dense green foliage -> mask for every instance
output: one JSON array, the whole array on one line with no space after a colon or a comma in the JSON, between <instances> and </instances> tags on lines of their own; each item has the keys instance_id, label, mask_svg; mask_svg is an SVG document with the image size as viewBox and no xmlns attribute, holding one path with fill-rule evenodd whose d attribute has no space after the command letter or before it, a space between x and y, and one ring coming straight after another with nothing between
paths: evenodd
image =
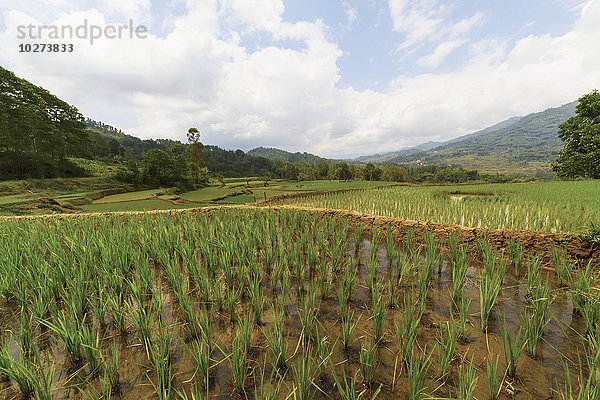
<instances>
[{"instance_id":1,"label":"dense green foliage","mask_svg":"<svg viewBox=\"0 0 600 400\"><path fill-rule=\"evenodd\" d=\"M88 137L84 129L83 116L75 108L43 89L15 76L12 72L0 67L0 180L15 176L42 177L53 177L59 175L81 175L82 171L66 160L67 157L79 155L84 152Z\"/></svg>"},{"instance_id":2,"label":"dense green foliage","mask_svg":"<svg viewBox=\"0 0 600 400\"><path fill-rule=\"evenodd\" d=\"M558 159L552 166L559 176L574 178L581 177L596 179L600 178L600 93L597 89L580 98L576 110L577 115L570 118L564 123L560 125L559 134L560 139L565 142L564 149L560 151Z\"/></svg>"},{"instance_id":3,"label":"dense green foliage","mask_svg":"<svg viewBox=\"0 0 600 400\"><path fill-rule=\"evenodd\" d=\"M268 158L268 159L294 163L299 162L305 163L310 165L314 165L320 162L328 162L335 161L327 159L305 152L301 153L301 152L292 153L280 149L274 148L259 147L248 151L247 154L252 156Z\"/></svg>"}]
</instances>

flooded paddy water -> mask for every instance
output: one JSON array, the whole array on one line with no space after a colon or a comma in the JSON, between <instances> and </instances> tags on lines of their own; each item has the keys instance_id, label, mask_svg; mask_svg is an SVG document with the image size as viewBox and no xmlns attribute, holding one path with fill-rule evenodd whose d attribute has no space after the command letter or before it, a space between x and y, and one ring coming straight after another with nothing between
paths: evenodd
<instances>
[{"instance_id":1,"label":"flooded paddy water","mask_svg":"<svg viewBox=\"0 0 600 400\"><path fill-rule=\"evenodd\" d=\"M571 370L575 391L579 391L579 372L585 380L589 374L585 353L590 351L587 320L574 312L570 287L560 287L554 271L538 268L542 285L548 280L548 320L533 355L522 352L514 377L507 376L502 329L504 325L514 342L525 318L531 318L532 298L525 259L518 278L510 260L485 330L481 328L480 287L486 269L483 254L466 254L468 266L460 299L470 301L464 326L443 374L438 350L448 345L445 330L449 321L459 324L460 314L451 302L454 263L450 254L433 239L430 252L410 237L401 240L379 237L354 232L348 224L295 211L236 211L204 215L99 217L107 220L69 223L37 222L28 228L22 220L0 230L4 234L10 229L19 232L14 239L0 234L3 246L15 246L16 240L30 239L30 250L18 248L0 259L4 266L18 267L20 274L2 278L0 309L1 342L9 353L0 351L0 398L23 398L17 364L24 365L38 382L47 381L52 399L253 398L340 399L345 378L356 385L348 391L364 398L393 399L414 397L414 379L409 377L410 360L404 358L399 338L407 314L424 305L411 353L422 363L430 353L419 397L489 399L488 358L500 355L496 374L499 398L561 398L556 390L565 388L565 362ZM469 365L474 373L469 394L460 391ZM82 356L74 363L71 350L79 345L67 341L78 341ZM119 383L110 388L111 366L115 365ZM46 300L49 308L38 311L35 295ZM424 290L420 283L428 267L434 265ZM343 336L348 315L354 326L345 340ZM198 361L204 354L208 357L207 377ZM37 264L43 265L36 277L24 272ZM282 357L277 359L275 345L268 338L280 340ZM382 310L379 339L375 323L377 310ZM86 294L82 304L76 305L78 287ZM84 330L90 330L97 340L84 339ZM43 388L31 390L36 397L43 398ZM348 301L339 298L347 294L348 282L352 282ZM28 325L31 331L30 344L25 336ZM52 271L63 268L62 279ZM95 355L98 367L90 367ZM407 275L398 278L403 267Z\"/></svg>"}]
</instances>

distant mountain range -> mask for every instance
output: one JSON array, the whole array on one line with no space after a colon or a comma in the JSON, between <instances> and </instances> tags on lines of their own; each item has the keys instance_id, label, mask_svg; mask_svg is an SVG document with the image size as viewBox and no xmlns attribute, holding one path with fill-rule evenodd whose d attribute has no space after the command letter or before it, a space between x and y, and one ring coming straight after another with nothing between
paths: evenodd
<instances>
[{"instance_id":1,"label":"distant mountain range","mask_svg":"<svg viewBox=\"0 0 600 400\"><path fill-rule=\"evenodd\" d=\"M444 142L430 142L388 153L363 156L347 161L357 163L394 164L419 166L424 165L458 165L466 169L476 169L481 172L502 173L519 172L532 173L549 168L550 164L557 156L563 145L557 134L559 125L575 114L576 101L556 108L550 108L544 111L530 114L523 117L513 117L484 129ZM332 161L307 153L291 153L277 149L258 148L250 151L249 154L254 154L285 161L301 161L315 163L321 160Z\"/></svg>"}]
</instances>

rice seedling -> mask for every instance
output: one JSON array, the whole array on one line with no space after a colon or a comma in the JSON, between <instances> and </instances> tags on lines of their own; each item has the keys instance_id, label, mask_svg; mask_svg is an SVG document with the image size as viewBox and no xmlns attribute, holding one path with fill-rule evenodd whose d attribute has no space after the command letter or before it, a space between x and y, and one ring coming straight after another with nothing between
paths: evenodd
<instances>
[{"instance_id":1,"label":"rice seedling","mask_svg":"<svg viewBox=\"0 0 600 400\"><path fill-rule=\"evenodd\" d=\"M586 331L588 336L592 336L597 334L600 330L600 293L593 294L590 292L581 312L581 313L586 323Z\"/></svg>"},{"instance_id":2,"label":"rice seedling","mask_svg":"<svg viewBox=\"0 0 600 400\"><path fill-rule=\"evenodd\" d=\"M22 362L11 359L10 364L5 373L18 385L23 397L27 398L35 392L35 388L39 383L37 374L33 363L24 358Z\"/></svg>"},{"instance_id":3,"label":"rice seedling","mask_svg":"<svg viewBox=\"0 0 600 400\"><path fill-rule=\"evenodd\" d=\"M390 225L386 225L386 254L388 261L388 265L391 266L394 264L394 257L396 248L396 244Z\"/></svg>"},{"instance_id":4,"label":"rice seedling","mask_svg":"<svg viewBox=\"0 0 600 400\"><path fill-rule=\"evenodd\" d=\"M439 364L438 377L444 380L448 373L449 367L454 355L458 338L458 327L456 321L451 317L440 329L440 338L438 341L437 350L438 362Z\"/></svg>"},{"instance_id":5,"label":"rice seedling","mask_svg":"<svg viewBox=\"0 0 600 400\"><path fill-rule=\"evenodd\" d=\"M355 227L354 236L354 254L358 255L360 252L362 241L362 236L364 228L364 225L361 223Z\"/></svg>"},{"instance_id":6,"label":"rice seedling","mask_svg":"<svg viewBox=\"0 0 600 400\"><path fill-rule=\"evenodd\" d=\"M501 328L501 332L504 351L505 361L507 365L506 369L506 373L509 378L515 378L519 360L525 348L526 343L522 337L522 329L520 328L513 342L512 338L506 327L506 319Z\"/></svg>"},{"instance_id":7,"label":"rice seedling","mask_svg":"<svg viewBox=\"0 0 600 400\"><path fill-rule=\"evenodd\" d=\"M409 295L405 295L404 300L404 310L402 314L402 321L400 325L396 324L397 338L403 361L407 366L410 361L414 345L419 329L419 325L424 309L421 302L415 303L413 298Z\"/></svg>"},{"instance_id":8,"label":"rice seedling","mask_svg":"<svg viewBox=\"0 0 600 400\"><path fill-rule=\"evenodd\" d=\"M201 334L201 339L206 347L210 355L212 353L211 330L211 318L209 312L204 310L200 311L199 318L200 322Z\"/></svg>"},{"instance_id":9,"label":"rice seedling","mask_svg":"<svg viewBox=\"0 0 600 400\"><path fill-rule=\"evenodd\" d=\"M295 377L295 386L291 395L294 400L308 400L314 397L314 390L311 389L314 384L313 371L313 358L311 352L310 345L304 349L303 354L298 359L297 365L292 365L292 369Z\"/></svg>"},{"instance_id":10,"label":"rice seedling","mask_svg":"<svg viewBox=\"0 0 600 400\"><path fill-rule=\"evenodd\" d=\"M231 323L234 323L236 319L235 307L237 299L237 295L235 290L233 287L229 287L226 291L226 299L228 311L229 319Z\"/></svg>"},{"instance_id":11,"label":"rice seedling","mask_svg":"<svg viewBox=\"0 0 600 400\"><path fill-rule=\"evenodd\" d=\"M588 365L590 372L586 379L583 373L584 369L580 360L579 365L578 385L573 384L569 368L567 361L563 359L562 361L566 379L565 378L564 391L559 387L558 394L561 400L581 400L596 399L600 398L600 385L598 382L596 374L598 373L598 369ZM573 388L578 386L578 390Z\"/></svg>"},{"instance_id":12,"label":"rice seedling","mask_svg":"<svg viewBox=\"0 0 600 400\"><path fill-rule=\"evenodd\" d=\"M536 289L538 285L541 281L541 263L540 259L536 257L532 257L529 261L527 266L528 270L527 281L527 295L531 296Z\"/></svg>"},{"instance_id":13,"label":"rice seedling","mask_svg":"<svg viewBox=\"0 0 600 400\"><path fill-rule=\"evenodd\" d=\"M338 301L338 313L340 317L346 314L346 310L348 309L348 304L346 300L344 289L343 285L341 283L338 287L338 293L337 297Z\"/></svg>"},{"instance_id":14,"label":"rice seedling","mask_svg":"<svg viewBox=\"0 0 600 400\"><path fill-rule=\"evenodd\" d=\"M509 243L509 255L517 278L521 278L522 269L523 265L523 258L525 247L522 241L511 239Z\"/></svg>"},{"instance_id":15,"label":"rice seedling","mask_svg":"<svg viewBox=\"0 0 600 400\"><path fill-rule=\"evenodd\" d=\"M371 318L373 322L374 328L374 338L376 345L380 342L383 336L383 330L385 322L386 316L386 311L385 304L382 298L383 297L382 293L378 290L373 292L377 297L373 299L373 308Z\"/></svg>"},{"instance_id":16,"label":"rice seedling","mask_svg":"<svg viewBox=\"0 0 600 400\"><path fill-rule=\"evenodd\" d=\"M357 272L353 265L350 263L344 270L343 278L342 283L343 296L346 302L351 302Z\"/></svg>"},{"instance_id":17,"label":"rice seedling","mask_svg":"<svg viewBox=\"0 0 600 400\"><path fill-rule=\"evenodd\" d=\"M288 271L284 269L284 271L281 282L281 296L283 303L287 305L289 303L290 299L290 279L289 281L290 276Z\"/></svg>"},{"instance_id":18,"label":"rice seedling","mask_svg":"<svg viewBox=\"0 0 600 400\"><path fill-rule=\"evenodd\" d=\"M413 267L413 262L409 256L401 256L401 251L398 247L396 257L397 279L398 286L401 287L408 285L413 278L417 271Z\"/></svg>"},{"instance_id":19,"label":"rice seedling","mask_svg":"<svg viewBox=\"0 0 600 400\"><path fill-rule=\"evenodd\" d=\"M32 315L30 315L27 309L22 307L20 315L20 328L19 332L20 346L22 351L25 356L29 356L33 355L35 351L34 346L33 339L34 333L32 323Z\"/></svg>"},{"instance_id":20,"label":"rice seedling","mask_svg":"<svg viewBox=\"0 0 600 400\"><path fill-rule=\"evenodd\" d=\"M571 289L571 298L575 313L582 314L587 300L590 296L591 290L594 283L592 272L592 261L590 260L584 270L580 270L577 275L577 279L575 283Z\"/></svg>"},{"instance_id":21,"label":"rice seedling","mask_svg":"<svg viewBox=\"0 0 600 400\"><path fill-rule=\"evenodd\" d=\"M498 367L499 355L494 355L496 356L489 355L487 359L487 370L488 386L491 400L496 400L499 395L500 389L498 382Z\"/></svg>"},{"instance_id":22,"label":"rice seedling","mask_svg":"<svg viewBox=\"0 0 600 400\"><path fill-rule=\"evenodd\" d=\"M418 400L422 398L424 393L429 387L426 383L427 376L430 365L430 360L435 349L435 346L428 354L426 350L424 356L418 356L411 352L406 366L407 370L407 384L408 398L411 400Z\"/></svg>"},{"instance_id":23,"label":"rice seedling","mask_svg":"<svg viewBox=\"0 0 600 400\"><path fill-rule=\"evenodd\" d=\"M551 258L554 265L559 286L564 287L569 286L572 278L571 273L571 265L568 260L566 254L565 250L558 247L552 242L550 242L550 246Z\"/></svg>"},{"instance_id":24,"label":"rice seedling","mask_svg":"<svg viewBox=\"0 0 600 400\"><path fill-rule=\"evenodd\" d=\"M232 349L231 353L225 355L228 360L232 374L235 391L239 394L244 395L246 392L245 386L247 375L246 350L243 347L243 338L238 334L237 333L232 343Z\"/></svg>"},{"instance_id":25,"label":"rice seedling","mask_svg":"<svg viewBox=\"0 0 600 400\"><path fill-rule=\"evenodd\" d=\"M355 321L354 318L354 311L348 309L346 314L342 316L342 341L344 349L347 350L350 346L351 341L351 337L353 332L357 326L360 319L360 315Z\"/></svg>"},{"instance_id":26,"label":"rice seedling","mask_svg":"<svg viewBox=\"0 0 600 400\"><path fill-rule=\"evenodd\" d=\"M452 271L452 279L451 296L452 306L457 310L463 298L464 288L466 283L467 277L467 273L469 266L467 259L466 249L462 249L462 251L458 251L454 256L453 266Z\"/></svg>"},{"instance_id":27,"label":"rice seedling","mask_svg":"<svg viewBox=\"0 0 600 400\"><path fill-rule=\"evenodd\" d=\"M251 337L254 323L253 318L251 314L247 314L245 318L239 318L239 321L237 333L241 337L243 346L245 351L248 352L250 348L251 342Z\"/></svg>"},{"instance_id":28,"label":"rice seedling","mask_svg":"<svg viewBox=\"0 0 600 400\"><path fill-rule=\"evenodd\" d=\"M275 311L273 327L270 332L262 331L267 340L275 361L274 365L278 368L282 369L286 367L286 358L288 346L287 342L284 338L283 333L283 324L284 314L283 310Z\"/></svg>"},{"instance_id":29,"label":"rice seedling","mask_svg":"<svg viewBox=\"0 0 600 400\"><path fill-rule=\"evenodd\" d=\"M467 362L464 358L458 368L459 385L458 386L458 399L463 400L470 400L474 399L474 395L475 389L478 379L479 378L475 376L476 372L473 365L474 353L471 358L470 362Z\"/></svg>"},{"instance_id":30,"label":"rice seedling","mask_svg":"<svg viewBox=\"0 0 600 400\"><path fill-rule=\"evenodd\" d=\"M65 352L67 355L71 363L76 366L79 365L82 360L82 348L81 337L77 323L67 316L59 312L54 315L55 324L47 320L43 320L41 323L47 327L56 334L63 344Z\"/></svg>"},{"instance_id":31,"label":"rice seedling","mask_svg":"<svg viewBox=\"0 0 600 400\"><path fill-rule=\"evenodd\" d=\"M432 274L436 267L438 268L438 273L440 273L443 265L442 253L438 243L435 236L432 232L427 231L425 235L426 249L426 255L425 268L428 272L429 278L430 281Z\"/></svg>"},{"instance_id":32,"label":"rice seedling","mask_svg":"<svg viewBox=\"0 0 600 400\"><path fill-rule=\"evenodd\" d=\"M372 262L377 262L379 253L379 226L373 224L372 231L371 246L370 250L369 261Z\"/></svg>"},{"instance_id":33,"label":"rice seedling","mask_svg":"<svg viewBox=\"0 0 600 400\"><path fill-rule=\"evenodd\" d=\"M315 348L317 366L319 371L319 375L322 380L326 377L328 361L331 355L328 344L327 343L328 339L327 335L322 337L319 328L316 331L316 350Z\"/></svg>"},{"instance_id":34,"label":"rice seedling","mask_svg":"<svg viewBox=\"0 0 600 400\"><path fill-rule=\"evenodd\" d=\"M525 311L520 319L523 330L526 343L526 351L530 356L535 358L537 345L542 336L549 321L549 304L550 304L548 284L548 276L544 285L542 285L540 280L538 280L532 290L530 301L532 305ZM539 275L537 279L542 279Z\"/></svg>"},{"instance_id":35,"label":"rice seedling","mask_svg":"<svg viewBox=\"0 0 600 400\"><path fill-rule=\"evenodd\" d=\"M9 342L0 337L0 381L8 379L9 376L8 373L11 363L13 360L10 350L10 346Z\"/></svg>"},{"instance_id":36,"label":"rice seedling","mask_svg":"<svg viewBox=\"0 0 600 400\"><path fill-rule=\"evenodd\" d=\"M315 323L317 318L316 315L316 293L313 291L302 299L300 308L299 309L299 314L300 320L302 327L302 335L305 341L309 340Z\"/></svg>"},{"instance_id":37,"label":"rice seedling","mask_svg":"<svg viewBox=\"0 0 600 400\"><path fill-rule=\"evenodd\" d=\"M463 298L460 303L458 312L459 314L459 320L458 324L459 336L460 337L466 338L466 327L468 323L469 309L470 309L471 299L465 299Z\"/></svg>"},{"instance_id":38,"label":"rice seedling","mask_svg":"<svg viewBox=\"0 0 600 400\"><path fill-rule=\"evenodd\" d=\"M85 324L80 327L81 343L81 350L83 358L87 362L90 374L93 376L98 373L101 359L100 350L100 336L96 327L91 328Z\"/></svg>"},{"instance_id":39,"label":"rice seedling","mask_svg":"<svg viewBox=\"0 0 600 400\"><path fill-rule=\"evenodd\" d=\"M388 308L393 309L396 307L396 282L393 278L391 270L388 274L387 281L388 290L387 293L387 302Z\"/></svg>"},{"instance_id":40,"label":"rice seedling","mask_svg":"<svg viewBox=\"0 0 600 400\"><path fill-rule=\"evenodd\" d=\"M161 341L156 342L151 344L148 351L150 355L156 376L156 384L151 379L150 381L159 399L167 400L171 398L172 384L172 369L170 357L170 353L165 351L166 344Z\"/></svg>"},{"instance_id":41,"label":"rice seedling","mask_svg":"<svg viewBox=\"0 0 600 400\"><path fill-rule=\"evenodd\" d=\"M367 264L367 278L370 292L374 290L374 286L378 285L378 280L377 271L378 263L377 259L370 259Z\"/></svg>"},{"instance_id":42,"label":"rice seedling","mask_svg":"<svg viewBox=\"0 0 600 400\"><path fill-rule=\"evenodd\" d=\"M501 289L503 279L506 268L506 264L503 260L496 265L493 256L486 256L486 272L481 276L479 289L480 299L481 329L485 331L487 327L489 318Z\"/></svg>"},{"instance_id":43,"label":"rice seedling","mask_svg":"<svg viewBox=\"0 0 600 400\"><path fill-rule=\"evenodd\" d=\"M207 348L202 341L193 341L191 349L184 341L183 344L184 346L193 359L196 366L196 373L200 375L203 379L202 385L204 385L208 399L209 387L209 377L210 359L210 355ZM198 379L196 379L197 382L202 382Z\"/></svg>"},{"instance_id":44,"label":"rice seedling","mask_svg":"<svg viewBox=\"0 0 600 400\"><path fill-rule=\"evenodd\" d=\"M260 325L265 301L264 297L260 289L260 277L256 276L252 280L250 284L250 297L252 305L252 309L254 313L254 319L256 324Z\"/></svg>"},{"instance_id":45,"label":"rice seedling","mask_svg":"<svg viewBox=\"0 0 600 400\"><path fill-rule=\"evenodd\" d=\"M119 354L117 350L116 342L113 342L112 355L111 357L106 357L100 352L100 356L102 364L102 368L104 372L104 386L108 389L109 393L117 393L120 385L120 379L118 370L119 360Z\"/></svg>"},{"instance_id":46,"label":"rice seedling","mask_svg":"<svg viewBox=\"0 0 600 400\"><path fill-rule=\"evenodd\" d=\"M223 283L221 279L217 279L213 286L213 293L215 301L216 306L219 311L223 311L224 298L225 294L224 296L225 289Z\"/></svg>"},{"instance_id":47,"label":"rice seedling","mask_svg":"<svg viewBox=\"0 0 600 400\"><path fill-rule=\"evenodd\" d=\"M331 279L329 279L329 265L326 263L322 263L320 268L319 283L321 298L326 300L330 296L331 290L333 286L333 283Z\"/></svg>"},{"instance_id":48,"label":"rice seedling","mask_svg":"<svg viewBox=\"0 0 600 400\"><path fill-rule=\"evenodd\" d=\"M358 371L355 372L354 376L347 378L345 370L342 365L342 375L343 381L338 377L336 373L334 368L331 368L331 372L334 380L335 385L342 400L363 400L368 388L366 388L359 392L357 387L358 379ZM370 400L375 400L381 391L382 385L378 385L380 386L370 395Z\"/></svg>"},{"instance_id":49,"label":"rice seedling","mask_svg":"<svg viewBox=\"0 0 600 400\"><path fill-rule=\"evenodd\" d=\"M370 340L366 340L361 346L359 357L360 366L363 378L364 384L370 387L372 383L376 360L377 352L377 345L374 341Z\"/></svg>"},{"instance_id":50,"label":"rice seedling","mask_svg":"<svg viewBox=\"0 0 600 400\"><path fill-rule=\"evenodd\" d=\"M283 377L276 370L272 370L268 381L265 382L265 364L262 369L260 384L255 386L254 391L254 400L276 400L279 398L279 394L281 390L281 386L283 382ZM274 379L277 374L276 382L274 382Z\"/></svg>"},{"instance_id":51,"label":"rice seedling","mask_svg":"<svg viewBox=\"0 0 600 400\"><path fill-rule=\"evenodd\" d=\"M460 255L460 234L458 230L453 230L448 233L448 243L450 260L452 261L453 265L456 265Z\"/></svg>"}]
</instances>

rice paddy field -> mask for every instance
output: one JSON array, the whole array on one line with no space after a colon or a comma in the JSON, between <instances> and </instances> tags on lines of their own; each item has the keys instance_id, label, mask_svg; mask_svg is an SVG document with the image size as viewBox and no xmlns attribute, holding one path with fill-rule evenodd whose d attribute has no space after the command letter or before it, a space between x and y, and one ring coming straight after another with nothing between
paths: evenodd
<instances>
[{"instance_id":1,"label":"rice paddy field","mask_svg":"<svg viewBox=\"0 0 600 400\"><path fill-rule=\"evenodd\" d=\"M467 254L458 231L442 238L429 231L418 237L413 230L400 237L385 227L362 225L296 210L240 207L197 211L0 220L0 398L75 399L398 399L445 398L472 399L599 399L600 393L600 295L597 288L597 264L573 265L561 248L552 248L553 267L546 268L516 240L506 252L500 252L481 236L475 254Z\"/></svg>"},{"instance_id":2,"label":"rice paddy field","mask_svg":"<svg viewBox=\"0 0 600 400\"><path fill-rule=\"evenodd\" d=\"M584 180L586 181L542 182L511 184L467 185L453 186L397 186L361 192L330 193L311 197L285 199L272 204L287 204L332 209L345 209L370 214L413 220L424 220L440 223L488 229L513 229L559 233L581 233L593 226L600 226L600 180Z\"/></svg>"}]
</instances>

